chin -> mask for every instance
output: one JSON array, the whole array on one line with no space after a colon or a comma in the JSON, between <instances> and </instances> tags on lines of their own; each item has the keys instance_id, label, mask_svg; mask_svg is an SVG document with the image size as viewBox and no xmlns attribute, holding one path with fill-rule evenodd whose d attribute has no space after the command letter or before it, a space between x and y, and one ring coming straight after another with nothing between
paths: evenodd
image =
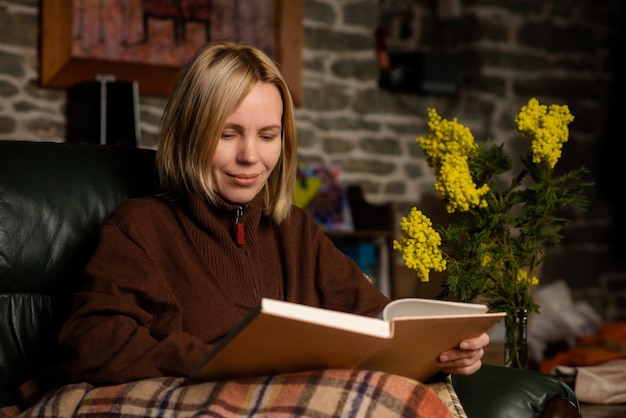
<instances>
[{"instance_id":1,"label":"chin","mask_svg":"<svg viewBox=\"0 0 626 418\"><path fill-rule=\"evenodd\" d=\"M253 200L257 193L253 194L241 194L235 193L237 194L233 194L225 196L225 200L233 204L237 204L244 205L248 203L252 200Z\"/></svg>"}]
</instances>

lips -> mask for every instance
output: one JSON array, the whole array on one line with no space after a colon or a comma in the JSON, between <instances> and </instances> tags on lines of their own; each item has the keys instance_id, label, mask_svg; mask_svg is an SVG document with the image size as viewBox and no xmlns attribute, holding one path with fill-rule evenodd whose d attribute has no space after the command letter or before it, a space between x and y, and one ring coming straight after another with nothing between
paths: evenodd
<instances>
[{"instance_id":1,"label":"lips","mask_svg":"<svg viewBox=\"0 0 626 418\"><path fill-rule=\"evenodd\" d=\"M249 179L258 177L258 174L240 174L238 175L231 175L232 177L245 179Z\"/></svg>"},{"instance_id":2,"label":"lips","mask_svg":"<svg viewBox=\"0 0 626 418\"><path fill-rule=\"evenodd\" d=\"M231 181L236 184L243 186L247 186L255 183L256 179L258 178L258 174L241 174L237 175L230 175Z\"/></svg>"}]
</instances>

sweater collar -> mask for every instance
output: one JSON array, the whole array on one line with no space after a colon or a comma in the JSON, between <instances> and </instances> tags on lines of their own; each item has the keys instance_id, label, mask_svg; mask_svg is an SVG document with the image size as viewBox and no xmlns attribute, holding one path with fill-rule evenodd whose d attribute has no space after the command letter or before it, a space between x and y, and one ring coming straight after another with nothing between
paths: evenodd
<instances>
[{"instance_id":1,"label":"sweater collar","mask_svg":"<svg viewBox=\"0 0 626 418\"><path fill-rule=\"evenodd\" d=\"M196 220L200 224L206 228L211 229L217 226L232 231L233 238L237 241L237 230L236 221L240 221L239 234L242 230L247 235L255 233L261 219L263 206L263 193L259 193L253 200L245 204L236 204L225 201L220 196L216 197L215 201L210 201L206 198L197 194L190 195L187 200L192 215Z\"/></svg>"}]
</instances>

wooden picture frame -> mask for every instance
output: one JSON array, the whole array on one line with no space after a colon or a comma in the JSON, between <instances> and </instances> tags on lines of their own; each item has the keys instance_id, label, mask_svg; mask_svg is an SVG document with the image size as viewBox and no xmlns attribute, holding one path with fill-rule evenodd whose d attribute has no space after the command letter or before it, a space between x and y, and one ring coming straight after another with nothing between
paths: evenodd
<instances>
[{"instance_id":1,"label":"wooden picture frame","mask_svg":"<svg viewBox=\"0 0 626 418\"><path fill-rule=\"evenodd\" d=\"M167 65L157 65L138 62L105 60L96 58L72 56L72 0L42 0L41 15L40 84L45 87L53 87L66 88L80 81L95 80L98 75L113 75L117 81L137 81L140 94L166 97L170 94L181 66ZM277 26L275 35L276 55L275 59L280 66L292 92L294 102L298 107L302 102L301 81L303 36L302 32L303 0L274 0Z\"/></svg>"}]
</instances>

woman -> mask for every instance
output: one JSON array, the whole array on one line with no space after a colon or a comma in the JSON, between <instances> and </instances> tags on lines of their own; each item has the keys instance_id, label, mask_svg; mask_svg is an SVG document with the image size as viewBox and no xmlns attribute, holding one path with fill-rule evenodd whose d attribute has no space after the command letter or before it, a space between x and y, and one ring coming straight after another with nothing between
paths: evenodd
<instances>
[{"instance_id":1,"label":"woman","mask_svg":"<svg viewBox=\"0 0 626 418\"><path fill-rule=\"evenodd\" d=\"M287 85L274 63L257 48L231 41L217 41L200 50L182 71L163 115L157 163L163 193L159 196L127 200L103 223L99 243L86 269L88 287L75 297L75 309L59 334L59 340L68 357L64 367L72 382L110 384L163 376L185 376L264 297L377 317L389 300L367 279L354 262L337 250L321 229L304 212L292 205L296 160L296 132L293 105ZM470 374L478 370L488 337L485 333L440 356L441 372Z\"/></svg>"}]
</instances>

